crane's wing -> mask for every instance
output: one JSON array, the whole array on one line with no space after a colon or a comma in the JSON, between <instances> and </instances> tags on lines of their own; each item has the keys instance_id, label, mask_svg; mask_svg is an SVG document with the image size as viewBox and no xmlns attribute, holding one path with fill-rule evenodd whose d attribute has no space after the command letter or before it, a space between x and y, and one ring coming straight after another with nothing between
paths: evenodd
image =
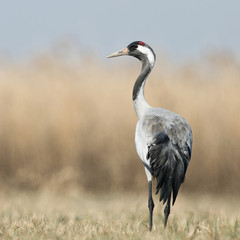
<instances>
[{"instance_id":1,"label":"crane's wing","mask_svg":"<svg viewBox=\"0 0 240 240\"><path fill-rule=\"evenodd\" d=\"M175 201L180 187L184 180L186 171L191 157L192 143L192 132L190 127L186 120L181 116L173 114L169 116L145 116L143 123L145 131L152 136L152 140L148 144L148 152L146 157L149 160L150 166L151 175L157 179L157 183L156 194L157 194L161 188L160 200L164 203L171 197L171 193L173 193L173 205Z\"/></svg>"}]
</instances>

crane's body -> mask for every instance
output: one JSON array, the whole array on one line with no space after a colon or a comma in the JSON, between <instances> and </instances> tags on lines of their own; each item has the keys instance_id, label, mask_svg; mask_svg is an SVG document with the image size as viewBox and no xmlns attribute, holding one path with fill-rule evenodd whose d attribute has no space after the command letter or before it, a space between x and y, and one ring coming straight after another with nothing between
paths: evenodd
<instances>
[{"instance_id":1,"label":"crane's body","mask_svg":"<svg viewBox=\"0 0 240 240\"><path fill-rule=\"evenodd\" d=\"M142 63L142 70L135 83L133 90L133 102L136 113L139 119L136 127L135 142L137 152L144 166L147 177L149 188L149 193L148 204L150 215L150 231L152 228L152 216L154 205L152 197L152 178L157 179L156 195L161 189L160 198L166 206L164 210L165 217L164 226L166 226L170 210L171 197L173 198L172 203L173 205L175 201L180 187L184 180L186 171L191 157L192 145L192 133L191 128L187 121L182 116L162 108L152 108L146 101L144 95L144 90L145 82L154 65L156 57L151 47L139 40L128 45L128 47L120 51L109 56L110 57L115 57L125 55L133 56L139 59Z\"/></svg>"}]
</instances>

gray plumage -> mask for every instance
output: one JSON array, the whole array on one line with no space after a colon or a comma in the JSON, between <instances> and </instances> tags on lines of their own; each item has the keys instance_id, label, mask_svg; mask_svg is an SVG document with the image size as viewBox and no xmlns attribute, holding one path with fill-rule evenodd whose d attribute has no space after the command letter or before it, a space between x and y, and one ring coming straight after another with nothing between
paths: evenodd
<instances>
[{"instance_id":1,"label":"gray plumage","mask_svg":"<svg viewBox=\"0 0 240 240\"><path fill-rule=\"evenodd\" d=\"M191 131L188 124L185 119L178 115L165 111L162 109L154 109L153 113L144 116L139 122L139 127L151 136L152 140L148 145L148 152L146 157L149 161L151 175L156 178L157 184L156 195L161 188L160 200L165 203L173 191L173 205L175 201L181 184L184 180L185 175L191 155L192 142Z\"/></svg>"},{"instance_id":2,"label":"gray plumage","mask_svg":"<svg viewBox=\"0 0 240 240\"><path fill-rule=\"evenodd\" d=\"M154 65L156 57L151 47L139 40L128 45L128 47L120 51L109 56L112 57L127 55L133 56L139 59L142 63L142 70L135 83L133 90L133 101L135 110L139 119L136 127L135 142L137 152L144 165L148 181L149 191L149 195L148 204L150 216L150 231L152 228L152 217L154 205L152 197L152 178L155 178L157 182L156 190L156 194L160 193L159 200L166 204L164 211L165 218L164 221L164 226L166 226L170 210L171 196L172 198L172 204L174 204L179 191L179 189L185 178L186 171L191 157L192 147L192 133L191 128L187 121L182 116L162 108L153 108L147 103L144 97L144 88L146 79Z\"/></svg>"}]
</instances>

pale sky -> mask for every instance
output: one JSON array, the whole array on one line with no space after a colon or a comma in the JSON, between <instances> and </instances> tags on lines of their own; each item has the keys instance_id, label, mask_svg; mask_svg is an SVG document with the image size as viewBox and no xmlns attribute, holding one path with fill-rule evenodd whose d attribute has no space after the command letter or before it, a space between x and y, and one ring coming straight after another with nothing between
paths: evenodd
<instances>
[{"instance_id":1,"label":"pale sky","mask_svg":"<svg viewBox=\"0 0 240 240\"><path fill-rule=\"evenodd\" d=\"M240 0L174 0L170 1L164 0L146 1L138 0L121 0L117 1L111 0L92 1L70 0L43 0L39 1L29 0L8 0L6 1L1 1L0 14L0 54L10 55L13 58L19 59L27 57L34 53L45 51L49 49L62 39L75 39L80 46L84 49L90 49L100 56L106 56L136 40L140 40L144 41L160 52L162 51L168 54L172 59L181 60L195 58L208 51L219 50L224 50L231 51L238 56L240 55Z\"/></svg>"}]
</instances>

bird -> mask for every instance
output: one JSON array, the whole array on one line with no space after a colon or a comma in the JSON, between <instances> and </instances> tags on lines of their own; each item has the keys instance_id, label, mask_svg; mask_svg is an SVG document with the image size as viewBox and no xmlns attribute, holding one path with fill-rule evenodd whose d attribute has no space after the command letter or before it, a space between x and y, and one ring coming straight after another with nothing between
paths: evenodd
<instances>
[{"instance_id":1,"label":"bird","mask_svg":"<svg viewBox=\"0 0 240 240\"><path fill-rule=\"evenodd\" d=\"M108 58L123 56L131 56L140 60L142 64L141 71L135 82L133 89L132 97L134 108L138 118L135 134L135 142L136 150L143 164L148 182L148 197L149 219L149 230L152 231L154 202L152 196L152 181L156 179L156 194L159 194L159 201L165 205L164 210L164 228L166 228L170 212L171 200L172 197L172 205L174 205L181 185L184 181L187 168L189 164L192 152L192 144L193 140L191 127L185 118L178 114L163 108L156 108L149 105L145 99L144 94L145 82L153 68L156 60L156 56L153 50L149 45L142 41L134 41L125 48L108 56Z\"/></svg>"}]
</instances>

